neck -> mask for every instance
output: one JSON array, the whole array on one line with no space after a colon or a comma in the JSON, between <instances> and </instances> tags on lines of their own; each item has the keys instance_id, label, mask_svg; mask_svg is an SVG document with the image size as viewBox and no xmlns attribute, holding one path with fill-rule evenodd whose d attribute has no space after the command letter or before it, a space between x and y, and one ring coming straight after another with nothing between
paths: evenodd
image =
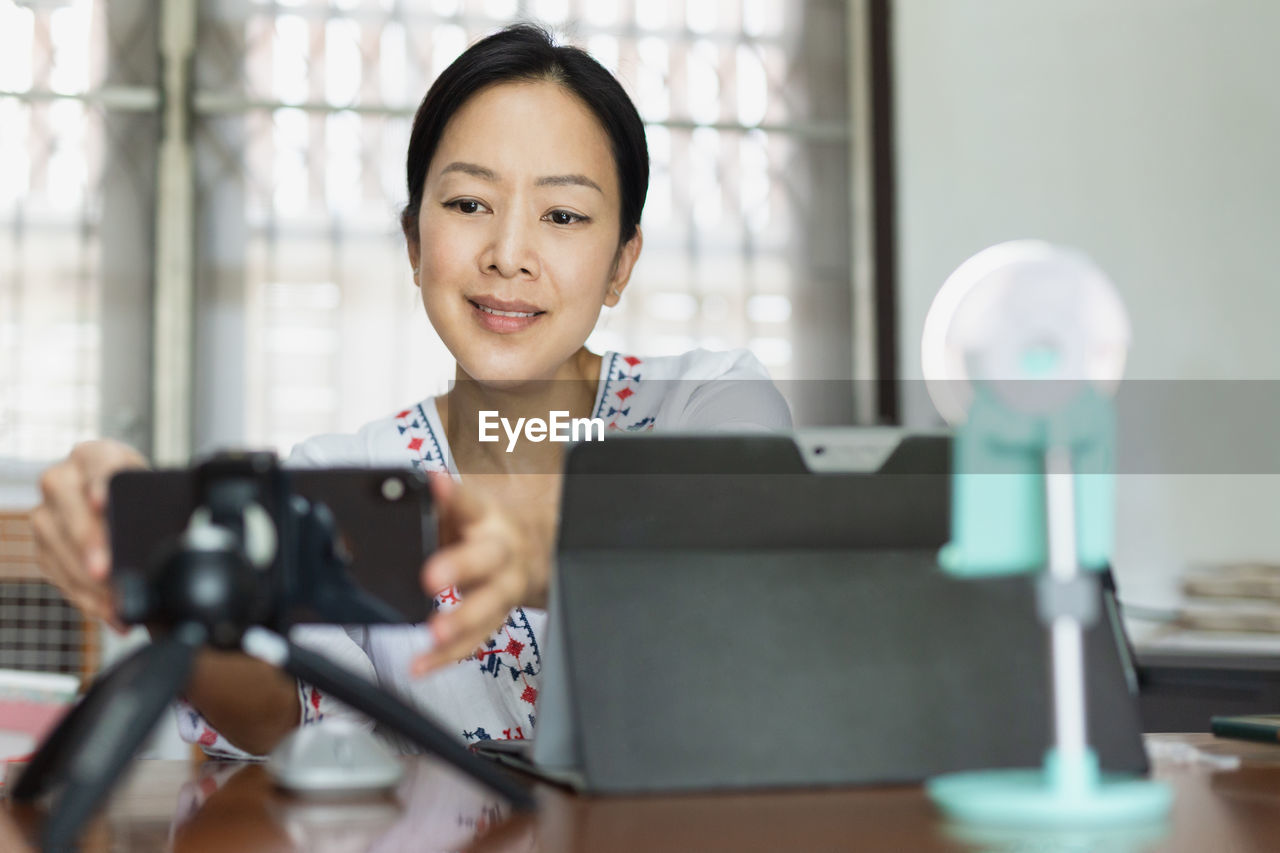
<instances>
[{"instance_id":1,"label":"neck","mask_svg":"<svg viewBox=\"0 0 1280 853\"><path fill-rule=\"evenodd\" d=\"M538 442L526 440L523 436L511 444L505 426L496 427L497 442L480 442L481 413L497 413L486 416L491 424L500 419L513 430L519 423L537 419L550 423L552 412L567 412L567 418L590 418L596 395L602 359L583 347L566 363L553 379L524 382L517 385L494 385L475 380L458 366L453 387L436 402L458 470L463 473L551 473L559 470L563 444L547 440Z\"/></svg>"}]
</instances>

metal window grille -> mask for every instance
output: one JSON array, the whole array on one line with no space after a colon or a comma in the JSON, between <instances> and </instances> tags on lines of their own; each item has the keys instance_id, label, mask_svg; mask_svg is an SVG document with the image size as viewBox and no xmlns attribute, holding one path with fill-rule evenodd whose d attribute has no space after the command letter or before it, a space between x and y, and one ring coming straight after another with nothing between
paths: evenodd
<instances>
[{"instance_id":1,"label":"metal window grille","mask_svg":"<svg viewBox=\"0 0 1280 853\"><path fill-rule=\"evenodd\" d=\"M65 673L82 676L95 670L96 662L94 633L77 610L65 601L54 587L41 581L0 581L0 669L15 669L32 671Z\"/></svg>"},{"instance_id":2,"label":"metal window grille","mask_svg":"<svg viewBox=\"0 0 1280 853\"><path fill-rule=\"evenodd\" d=\"M0 93L0 125L0 458L45 459L64 454L72 443L97 431L99 418L100 305L101 198L98 190L103 163L103 127L100 111L84 97L100 81L105 29L99 11L88 1L21 4L0 0Z\"/></svg>"},{"instance_id":3,"label":"metal window grille","mask_svg":"<svg viewBox=\"0 0 1280 853\"><path fill-rule=\"evenodd\" d=\"M639 106L648 128L654 171L644 221L646 249L622 304L602 318L591 345L659 354L695 347L750 346L778 378L826 376L825 364L848 365L849 311L839 300L814 303L813 292L848 290L848 149L851 141L844 22L854 7L848 0L422 0L350 0L224 3L166 0L159 4L160 21L196 9L192 91L160 98L161 75L146 65L167 45L153 4L140 0L0 0L0 228L0 416L0 457L43 458L60 455L76 439L100 432L131 437L143 447L171 408L194 411L194 448L231 443L286 446L309 433L346 428L445 386L454 366L415 302L397 224L403 152L412 110L434 76L473 39L518 17L541 20L612 67ZM103 216L113 197L100 189L123 174L162 216L174 173L157 188L154 156L160 111L187 102L192 108L194 282L182 285L181 222L133 228L136 275L119 275L120 240L102 237L130 216ZM182 305L155 302L155 327L117 299L124 281L151 282L150 241L174 239L180 244L155 249L157 294L193 291L195 327L187 331ZM156 423L151 423L150 379L115 382L119 346L134 346L155 377ZM814 322L826 323L835 349L814 353ZM174 348L189 349L195 372L187 382ZM163 457L182 454L182 438L155 450ZM185 414L169 418L184 433Z\"/></svg>"},{"instance_id":4,"label":"metal window grille","mask_svg":"<svg viewBox=\"0 0 1280 853\"><path fill-rule=\"evenodd\" d=\"M24 516L13 513L0 513L0 668L65 673L85 677L97 669L99 653L97 632L53 587L42 580L34 563L34 547L29 526Z\"/></svg>"},{"instance_id":5,"label":"metal window grille","mask_svg":"<svg viewBox=\"0 0 1280 853\"><path fill-rule=\"evenodd\" d=\"M815 376L814 318L831 325L836 363L849 337L850 312L813 302L813 293L848 291L848 153L851 142L844 22L855 0L292 0L219 3L208 0L0 0L0 498L15 484L34 495L33 461L62 456L76 440L100 434L122 436L146 451L154 434L165 462L184 455L187 407L195 414L190 440L196 449L227 443L286 446L311 433L347 429L406 402L444 389L454 365L415 301L398 227L403 157L412 112L431 81L470 41L519 17L540 20L614 69L646 121L654 170L643 223L646 249L621 306L606 313L589 343L594 347L662 354L694 347L750 346L779 379ZM17 578L0 572L0 665L82 671L96 667L96 638L28 565ZM160 139L174 140L164 115L187 104L192 108L189 145L191 205L182 196L182 169L157 157ZM195 10L191 90L181 90L182 27L169 25ZM187 265L184 231L194 235L194 265ZM192 300L193 328L183 318L186 289ZM165 221L169 210L194 221Z\"/></svg>"},{"instance_id":6,"label":"metal window grille","mask_svg":"<svg viewBox=\"0 0 1280 853\"><path fill-rule=\"evenodd\" d=\"M138 443L148 400L127 393L129 418L104 417L104 390L129 373L135 381L144 371L121 352L138 345L136 327L146 327L146 311L108 287L114 280L140 295L149 287L151 215L139 198L150 194L151 165L147 147L134 144L150 130L144 115L159 102L154 89L120 84L155 56L137 45L153 43L128 0L105 3L86 0L0 0L0 507L28 508L36 498L35 479L44 461L65 455L75 441L101 434L105 427ZM0 667L90 675L99 664L99 634L39 575L25 515L0 512Z\"/></svg>"}]
</instances>

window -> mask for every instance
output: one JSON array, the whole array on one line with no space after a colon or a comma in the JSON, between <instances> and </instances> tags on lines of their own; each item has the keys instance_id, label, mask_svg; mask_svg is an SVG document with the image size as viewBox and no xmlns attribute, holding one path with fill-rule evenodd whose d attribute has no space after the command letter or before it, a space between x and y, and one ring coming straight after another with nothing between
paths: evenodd
<instances>
[{"instance_id":1,"label":"window","mask_svg":"<svg viewBox=\"0 0 1280 853\"><path fill-rule=\"evenodd\" d=\"M435 75L474 39L517 18L537 19L613 68L646 120L653 170L644 218L645 252L620 307L605 312L590 345L659 355L695 347L750 347L777 378L844 378L849 370L849 115L846 20L851 11L843 0L590 0L303 0L198 4L190 98L161 98L157 5L143 0L0 0L0 369L0 461L4 471L62 455L76 439L107 433L146 448L156 426L151 403L155 372L184 347L195 364L189 390L194 451L227 444L287 447L308 434L347 429L446 387L454 368L416 299L399 230L404 150L413 109ZM192 331L168 342L153 326L153 284L172 274L156 263L160 202L157 154L163 104L190 103L194 254Z\"/></svg>"},{"instance_id":2,"label":"window","mask_svg":"<svg viewBox=\"0 0 1280 853\"><path fill-rule=\"evenodd\" d=\"M235 291L246 307L243 327L224 331L225 349L243 349L242 377L218 377L213 410L224 412L243 405L242 434L224 434L197 422L198 445L238 440L284 448L311 433L352 430L367 420L447 388L455 366L426 320L411 280L397 217L404 200L403 158L413 111L435 75L471 42L518 16L531 16L592 53L618 75L646 120L653 173L644 216L645 249L628 291L617 309L606 309L589 346L664 355L694 348L750 347L778 380L806 375L794 352L794 291L805 266L797 264L797 236L808 230L813 192L834 195L835 208L847 212L845 177L816 187L804 161L812 144L847 146L847 113L817 122L800 77L803 13L782 0L635 2L441 2L405 4L353 2L260 4L201 32L201 54L212 40L224 46L220 67L205 67L210 83L232 81L236 92L195 101L205 117L197 146L216 150L225 167L213 171L200 190L208 220L201 233L243 228L242 255L219 258L229 278L217 292ZM847 213L829 228L848 233ZM243 211L242 221L227 223L232 210ZM841 78L824 84L844 92Z\"/></svg>"},{"instance_id":3,"label":"window","mask_svg":"<svg viewBox=\"0 0 1280 853\"><path fill-rule=\"evenodd\" d=\"M103 123L101 111L86 101L85 94L99 82L104 43L101 17L89 2L23 5L0 0L0 93L0 166L0 458L47 459L64 454L73 442L98 430L101 296Z\"/></svg>"}]
</instances>

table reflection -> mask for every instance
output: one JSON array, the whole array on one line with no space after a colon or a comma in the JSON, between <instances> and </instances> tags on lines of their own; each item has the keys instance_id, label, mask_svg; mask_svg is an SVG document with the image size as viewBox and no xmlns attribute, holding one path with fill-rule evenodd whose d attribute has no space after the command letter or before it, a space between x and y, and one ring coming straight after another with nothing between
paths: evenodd
<instances>
[{"instance_id":1,"label":"table reflection","mask_svg":"<svg viewBox=\"0 0 1280 853\"><path fill-rule=\"evenodd\" d=\"M406 759L406 774L393 792L363 797L297 797L276 787L261 764L206 762L180 790L171 832L173 853L223 849L251 851L307 851L313 853L420 851L439 853L469 849L475 840L494 836L479 849L516 851L533 848L532 821L524 833L495 832L509 817L510 807L443 764L419 759Z\"/></svg>"}]
</instances>

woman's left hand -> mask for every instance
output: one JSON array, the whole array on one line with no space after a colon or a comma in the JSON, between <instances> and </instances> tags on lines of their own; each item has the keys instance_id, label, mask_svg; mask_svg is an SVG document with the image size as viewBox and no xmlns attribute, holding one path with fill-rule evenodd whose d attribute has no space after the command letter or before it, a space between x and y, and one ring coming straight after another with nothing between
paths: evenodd
<instances>
[{"instance_id":1,"label":"woman's left hand","mask_svg":"<svg viewBox=\"0 0 1280 853\"><path fill-rule=\"evenodd\" d=\"M433 650L413 660L411 674L420 675L471 656L505 620L512 609L545 594L550 562L549 542L530 525L504 511L495 499L481 491L458 483L446 474L430 474L431 491L440 519L440 547L425 563L422 575L423 588L432 596L452 586L459 592L460 605L447 612L439 611L427 622L435 642Z\"/></svg>"}]
</instances>

